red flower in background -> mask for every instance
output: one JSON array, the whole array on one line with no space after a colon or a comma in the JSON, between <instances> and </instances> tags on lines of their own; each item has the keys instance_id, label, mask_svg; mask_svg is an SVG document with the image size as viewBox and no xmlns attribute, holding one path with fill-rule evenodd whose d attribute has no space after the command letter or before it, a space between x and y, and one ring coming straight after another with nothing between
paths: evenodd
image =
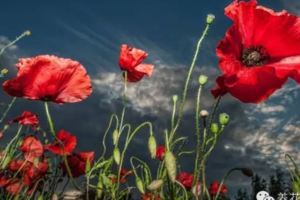
<instances>
[{"instance_id":1,"label":"red flower in background","mask_svg":"<svg viewBox=\"0 0 300 200\"><path fill-rule=\"evenodd\" d=\"M300 84L300 18L286 12L287 11L275 12L270 9L257 5L257 0L251 0L247 2L236 0L225 9L225 14L233 21L233 25L229 29L224 38L219 44L216 52L219 59L219 65L223 75L217 78L217 86L211 93L216 97L229 93L241 101L247 103L258 103L265 100L275 91L281 87L289 77L294 79Z\"/></svg>"},{"instance_id":2,"label":"red flower in background","mask_svg":"<svg viewBox=\"0 0 300 200\"><path fill-rule=\"evenodd\" d=\"M217 193L218 189L220 185L218 181L213 181L210 186L209 188L209 192L211 196L215 196ZM220 195L225 195L227 192L228 191L226 186L224 185L223 184L220 190Z\"/></svg>"},{"instance_id":3,"label":"red flower in background","mask_svg":"<svg viewBox=\"0 0 300 200\"><path fill-rule=\"evenodd\" d=\"M186 172L182 172L178 174L176 178L186 189L186 190L190 190L192 188L193 184L194 177L193 175Z\"/></svg>"},{"instance_id":4,"label":"red flower in background","mask_svg":"<svg viewBox=\"0 0 300 200\"><path fill-rule=\"evenodd\" d=\"M160 200L160 196L158 195L156 195L152 193L147 192L147 193L141 195L141 200Z\"/></svg>"},{"instance_id":5,"label":"red flower in background","mask_svg":"<svg viewBox=\"0 0 300 200\"><path fill-rule=\"evenodd\" d=\"M163 160L165 155L166 151L165 147L161 145L162 146L158 146L156 152L156 159L160 160L161 162Z\"/></svg>"},{"instance_id":6,"label":"red flower in background","mask_svg":"<svg viewBox=\"0 0 300 200\"><path fill-rule=\"evenodd\" d=\"M120 178L120 183L126 183L127 181L127 177L133 174L133 173L132 171L125 168L123 168L121 169ZM109 178L111 179L112 183L117 183L118 181L116 176L110 176Z\"/></svg>"},{"instance_id":7,"label":"red flower in background","mask_svg":"<svg viewBox=\"0 0 300 200\"><path fill-rule=\"evenodd\" d=\"M132 82L136 82L141 80L145 75L150 76L152 75L154 67L154 65L150 64L142 64L143 60L147 58L148 54L145 51L131 47L127 45L123 44L121 47L120 55L119 60L119 65L121 69L122 70L127 72L127 81Z\"/></svg>"},{"instance_id":8,"label":"red flower in background","mask_svg":"<svg viewBox=\"0 0 300 200\"><path fill-rule=\"evenodd\" d=\"M24 154L25 159L28 161L33 162L35 158L38 158L42 156L44 152L43 144L35 137L33 136L29 136L25 138L24 138L22 143L20 147L20 149Z\"/></svg>"},{"instance_id":9,"label":"red flower in background","mask_svg":"<svg viewBox=\"0 0 300 200\"><path fill-rule=\"evenodd\" d=\"M34 127L38 126L39 122L38 116L35 114L28 111L24 111L21 115L16 117L16 118L11 121L11 122L18 123L21 125L26 125L24 126L28 125Z\"/></svg>"},{"instance_id":10,"label":"red flower in background","mask_svg":"<svg viewBox=\"0 0 300 200\"><path fill-rule=\"evenodd\" d=\"M86 164L89 162L91 166L92 166L94 158L94 152L80 152L78 153L74 153L71 155L67 156L67 161L71 171L73 177L78 177L85 174ZM62 168L65 174L67 174L65 163L63 163L62 166Z\"/></svg>"},{"instance_id":11,"label":"red flower in background","mask_svg":"<svg viewBox=\"0 0 300 200\"><path fill-rule=\"evenodd\" d=\"M81 101L89 96L92 92L91 81L84 67L79 62L68 59L47 55L40 55L32 58L22 58L16 65L18 70L17 77L14 78L3 83L3 88L9 95L34 100L51 101L57 103L72 103Z\"/></svg>"},{"instance_id":12,"label":"red flower in background","mask_svg":"<svg viewBox=\"0 0 300 200\"><path fill-rule=\"evenodd\" d=\"M75 148L77 144L77 138L70 133L64 130L60 130L57 134L56 137L56 141L52 144L46 145L45 148L55 154L60 155L70 155L73 151Z\"/></svg>"}]
</instances>

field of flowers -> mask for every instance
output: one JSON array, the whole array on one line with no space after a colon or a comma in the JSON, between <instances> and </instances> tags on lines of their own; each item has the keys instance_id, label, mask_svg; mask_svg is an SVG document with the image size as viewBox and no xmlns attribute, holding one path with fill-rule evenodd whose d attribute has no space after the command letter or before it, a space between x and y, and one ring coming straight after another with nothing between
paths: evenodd
<instances>
[{"instance_id":1,"label":"field of flowers","mask_svg":"<svg viewBox=\"0 0 300 200\"><path fill-rule=\"evenodd\" d=\"M300 18L285 11L277 12L259 5L256 0L244 1L234 0L225 10L225 15L233 21L215 51L219 61L220 74L214 88L207 88L208 77L204 74L199 74L197 91L191 90L191 78L194 73L202 43L213 26L215 16L209 13L205 20L204 29L197 43L191 64L188 68L182 94L171 96L173 109L171 114L169 126L159 132L164 134L154 133L152 121L146 121L136 126L126 121L127 109L127 88L133 84L137 84L145 78L150 78L155 69L155 65L147 62L148 53L144 50L125 44L121 45L118 63L124 84L123 95L123 109L117 114L112 114L107 125L107 129L103 131L102 151L100 156L96 156L94 151L81 151L77 146L77 137L67 130L56 127L51 112L51 105L55 104L62 105L85 101L93 92L91 79L84 66L76 60L50 55L39 55L21 59L16 63L17 73L11 80L7 78L8 69L2 67L0 77L3 81L3 91L12 98L0 118L1 129L0 139L7 137L8 130L17 130L10 141L0 148L0 199L16 200L23 199L51 200L60 199L85 199L89 200L104 199L133 199L137 196L141 200L179 199L213 200L222 199L230 199L227 195L229 189L226 185L227 178L235 171L240 171L242 176L253 177L255 172L246 166L242 167L234 166L218 180L208 183L206 169L208 159L222 138L222 134L230 121L229 114L222 112L221 100L224 95L231 95L242 103L262 103L283 86L289 78L300 84ZM197 142L192 152L187 152L182 147L188 137L178 131L182 123L188 93L194 93L196 97L194 108L194 119L189 119L195 122L194 132ZM7 115L16 103L16 98L33 101L41 101L44 105L44 115L40 116L24 108L24 112L12 119L7 119ZM145 157L127 156L127 151L136 135L146 130L148 134L145 138L148 145L145 149ZM286 154L287 168L290 174L292 192L300 194L300 173L292 157ZM206 90L210 90L215 99L213 109L208 111L202 106L201 97ZM191 172L181 168L178 158L187 154L192 155L194 165ZM11 46L30 35L31 31L26 31L13 41L0 50L0 56ZM48 123L47 127L40 126L40 118L45 118ZM144 161L148 157L154 160L156 168ZM157 144L157 137L164 137L164 144ZM113 144L112 151L108 151L107 144ZM271 200L272 197L261 198L257 200ZM126 162L131 168L124 168ZM70 187L73 192L69 192Z\"/></svg>"}]
</instances>

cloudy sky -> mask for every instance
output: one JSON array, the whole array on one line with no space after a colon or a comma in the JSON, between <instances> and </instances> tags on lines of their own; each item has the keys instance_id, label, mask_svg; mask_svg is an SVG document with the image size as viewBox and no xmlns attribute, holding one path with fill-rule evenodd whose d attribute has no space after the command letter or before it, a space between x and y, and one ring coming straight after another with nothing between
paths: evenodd
<instances>
[{"instance_id":1,"label":"cloudy sky","mask_svg":"<svg viewBox=\"0 0 300 200\"><path fill-rule=\"evenodd\" d=\"M0 44L5 44L23 31L28 29L32 31L32 36L21 41L7 52L0 60L1 65L10 68L10 76L14 75L14 65L16 58L44 54L53 54L63 57L69 57L79 61L86 67L93 80L94 93L89 99L81 103L61 106L52 105L51 109L56 123L56 129L63 128L79 136L79 149L100 151L100 142L110 115L121 111L121 101L122 81L120 72L117 64L120 44L126 43L143 49L150 53L147 63L155 63L155 71L152 79L145 79L140 83L129 86L128 93L130 107L127 112L126 120L136 125L141 122L149 120L154 124L156 137L162 142L163 131L169 124L171 108L170 99L173 94L181 94L184 79L191 60L195 44L203 28L206 15L211 12L216 15L216 20L203 46L188 99L185 118L180 134L190 136L190 142L185 148L189 150L193 148L193 107L196 90L196 79L202 72L210 77L203 99L202 107L206 109L210 108L212 100L208 90L214 85L214 79L218 73L217 59L215 55L215 47L231 23L223 14L223 9L231 0L190 0L186 1L178 0L128 0L124 1L110 0L85 0L19 1L13 0L2 2L0 10L1 25L0 32ZM257 173L264 174L273 170L276 166L284 164L283 153L289 153L299 160L300 118L299 114L300 89L293 81L289 81L287 85L275 94L266 102L260 105L242 104L229 96L225 98L220 107L220 111L231 114L232 122L223 135L216 150L210 158L208 168L209 180L220 179L226 171L233 167L240 166L247 166L253 168ZM295 0L265 0L260 3L276 10L286 9L293 13L300 14L300 4ZM8 117L12 117L26 109L38 112L43 120L42 103L19 100ZM144 150L136 151L144 148L147 136L141 134L134 142L134 147L130 151L145 159ZM246 185L250 184L248 179L236 174L228 183L234 188L236 183ZM185 170L189 170L193 164L191 159L187 158L187 163L181 167ZM8 102L10 98L1 92L1 102Z\"/></svg>"}]
</instances>

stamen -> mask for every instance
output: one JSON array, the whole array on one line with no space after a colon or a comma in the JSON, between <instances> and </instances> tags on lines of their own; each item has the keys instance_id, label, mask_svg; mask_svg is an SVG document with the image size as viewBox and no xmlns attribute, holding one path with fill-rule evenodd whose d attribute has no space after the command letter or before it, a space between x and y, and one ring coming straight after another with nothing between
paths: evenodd
<instances>
[{"instance_id":1,"label":"stamen","mask_svg":"<svg viewBox=\"0 0 300 200\"><path fill-rule=\"evenodd\" d=\"M269 59L269 56L266 51L262 46L251 46L253 47L245 48L242 53L241 59L244 65L248 66L249 67L255 66L259 66L263 65L267 63Z\"/></svg>"}]
</instances>

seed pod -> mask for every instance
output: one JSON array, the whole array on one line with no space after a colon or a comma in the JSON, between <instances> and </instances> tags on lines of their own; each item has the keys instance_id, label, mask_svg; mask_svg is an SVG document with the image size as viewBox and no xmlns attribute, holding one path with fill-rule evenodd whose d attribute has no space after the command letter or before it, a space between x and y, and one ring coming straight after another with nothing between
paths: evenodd
<instances>
[{"instance_id":1,"label":"seed pod","mask_svg":"<svg viewBox=\"0 0 300 200\"><path fill-rule=\"evenodd\" d=\"M213 134L217 134L219 130L219 127L217 123L212 123L210 129Z\"/></svg>"},{"instance_id":2,"label":"seed pod","mask_svg":"<svg viewBox=\"0 0 300 200\"><path fill-rule=\"evenodd\" d=\"M113 140L113 144L116 145L118 143L119 137L119 133L117 129L115 129L112 136Z\"/></svg>"},{"instance_id":3,"label":"seed pod","mask_svg":"<svg viewBox=\"0 0 300 200\"><path fill-rule=\"evenodd\" d=\"M113 157L116 164L119 165L121 160L121 158L120 151L118 147L115 147L113 153Z\"/></svg>"},{"instance_id":4,"label":"seed pod","mask_svg":"<svg viewBox=\"0 0 300 200\"><path fill-rule=\"evenodd\" d=\"M136 177L136 186L139 191L143 194L145 193L144 184L143 186L143 181L138 177Z\"/></svg>"},{"instance_id":5,"label":"seed pod","mask_svg":"<svg viewBox=\"0 0 300 200\"><path fill-rule=\"evenodd\" d=\"M165 155L164 162L165 160L165 165L168 173L169 179L173 182L177 181L176 180L176 175L177 171L176 164L176 159L172 152L171 151L167 151Z\"/></svg>"},{"instance_id":6,"label":"seed pod","mask_svg":"<svg viewBox=\"0 0 300 200\"><path fill-rule=\"evenodd\" d=\"M225 113L221 113L219 116L219 120L220 124L225 126L226 125L228 124L230 119L229 115Z\"/></svg>"},{"instance_id":7,"label":"seed pod","mask_svg":"<svg viewBox=\"0 0 300 200\"><path fill-rule=\"evenodd\" d=\"M163 184L163 180L159 179L157 180L153 180L147 187L148 190L152 191L157 190L161 188Z\"/></svg>"},{"instance_id":8,"label":"seed pod","mask_svg":"<svg viewBox=\"0 0 300 200\"><path fill-rule=\"evenodd\" d=\"M148 148L152 159L154 159L156 157L156 153L157 145L155 137L152 135L151 134L148 140Z\"/></svg>"}]
</instances>

